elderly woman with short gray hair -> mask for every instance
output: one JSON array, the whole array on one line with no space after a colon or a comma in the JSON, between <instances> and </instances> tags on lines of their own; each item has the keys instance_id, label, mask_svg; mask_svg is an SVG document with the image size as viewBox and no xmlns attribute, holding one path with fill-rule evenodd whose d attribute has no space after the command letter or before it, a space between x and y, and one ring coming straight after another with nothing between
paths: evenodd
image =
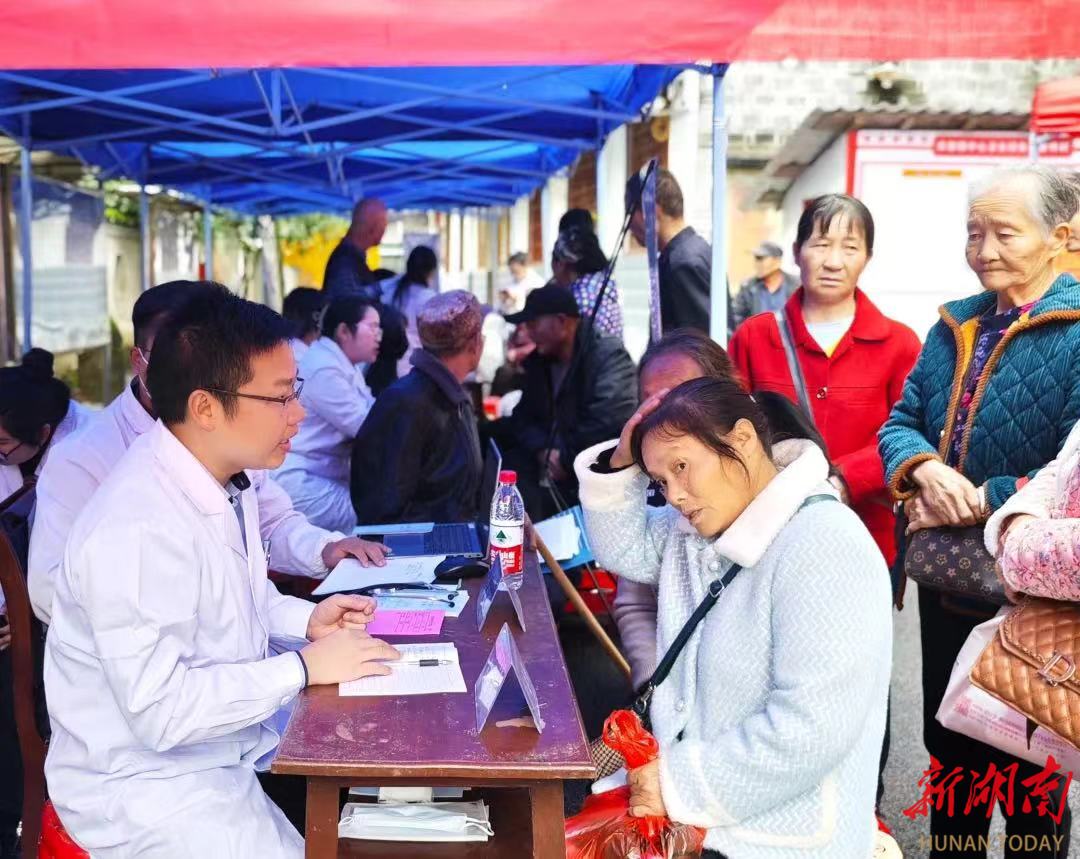
<instances>
[{"instance_id":1,"label":"elderly woman with short gray hair","mask_svg":"<svg viewBox=\"0 0 1080 859\"><path fill-rule=\"evenodd\" d=\"M479 499L483 467L476 415L471 397L462 384L476 370L483 350L483 309L473 294L458 290L435 295L417 313L417 326L421 347L411 354L412 371L385 390L379 396L354 442L351 466L351 495L359 522L367 524L432 521L455 522L475 520L488 499Z\"/></svg>"},{"instance_id":2,"label":"elderly woman with short gray hair","mask_svg":"<svg viewBox=\"0 0 1080 859\"><path fill-rule=\"evenodd\" d=\"M984 521L1016 492L1019 486L1056 457L1080 413L1080 283L1069 274L1055 275L1054 260L1065 250L1079 202L1077 193L1056 170L1035 165L996 172L972 188L967 221L966 260L984 288L977 295L943 305L898 403L878 436L887 482L896 499L904 502L909 534L925 528L974 526ZM1035 774L1040 769L943 727L935 720L955 659L972 628L995 614L996 606L920 588L919 601L923 668L924 738L928 752L949 772L959 766L968 776L1018 765L1017 783ZM935 809L931 811L931 857L972 856L972 850L962 852L968 836L986 836L990 821L984 809L967 814ZM1017 804L1005 813L1009 836L1034 835L1045 848L1004 855L1067 857L1070 826L1069 811L1059 824Z\"/></svg>"}]
</instances>

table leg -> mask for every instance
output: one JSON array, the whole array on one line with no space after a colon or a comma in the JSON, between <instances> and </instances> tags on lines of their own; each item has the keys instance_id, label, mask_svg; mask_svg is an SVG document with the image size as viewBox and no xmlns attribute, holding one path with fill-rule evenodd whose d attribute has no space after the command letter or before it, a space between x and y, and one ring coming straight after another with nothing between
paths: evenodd
<instances>
[{"instance_id":1,"label":"table leg","mask_svg":"<svg viewBox=\"0 0 1080 859\"><path fill-rule=\"evenodd\" d=\"M339 787L335 780L308 776L307 783L305 859L336 859L338 848L338 829Z\"/></svg>"},{"instance_id":2,"label":"table leg","mask_svg":"<svg viewBox=\"0 0 1080 859\"><path fill-rule=\"evenodd\" d=\"M563 784L558 779L539 783L530 786L531 819L533 839L532 859L565 859L564 812Z\"/></svg>"}]
</instances>

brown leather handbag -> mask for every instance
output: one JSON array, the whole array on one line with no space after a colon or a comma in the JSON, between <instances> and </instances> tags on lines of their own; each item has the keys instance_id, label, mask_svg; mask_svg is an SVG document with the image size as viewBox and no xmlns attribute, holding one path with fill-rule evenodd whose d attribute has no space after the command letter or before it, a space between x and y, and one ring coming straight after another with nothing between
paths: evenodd
<instances>
[{"instance_id":1,"label":"brown leather handbag","mask_svg":"<svg viewBox=\"0 0 1080 859\"><path fill-rule=\"evenodd\" d=\"M1004 618L995 637L983 652L970 673L972 683L1029 718L1028 739L1038 725L1055 734L1080 750L1080 678L1076 673L1077 660L1080 656L1080 605L1039 598L1028 597Z\"/></svg>"},{"instance_id":2,"label":"brown leather handbag","mask_svg":"<svg viewBox=\"0 0 1080 859\"><path fill-rule=\"evenodd\" d=\"M975 599L998 605L1006 605L1010 602L1005 593L1004 586L997 572L995 558L985 550L983 525L962 528L938 527L917 531L908 538L904 562L904 570L907 576L923 587L942 592Z\"/></svg>"}]
</instances>

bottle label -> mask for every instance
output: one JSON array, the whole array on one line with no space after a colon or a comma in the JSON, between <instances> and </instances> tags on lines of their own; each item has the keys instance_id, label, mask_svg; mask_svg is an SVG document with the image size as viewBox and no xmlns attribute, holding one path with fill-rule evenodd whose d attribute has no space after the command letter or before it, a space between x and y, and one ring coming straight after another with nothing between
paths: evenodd
<instances>
[{"instance_id":1,"label":"bottle label","mask_svg":"<svg viewBox=\"0 0 1080 859\"><path fill-rule=\"evenodd\" d=\"M524 527L520 525L498 525L492 522L490 541L490 562L494 563L496 557L500 558L503 577L523 573L523 549Z\"/></svg>"}]
</instances>

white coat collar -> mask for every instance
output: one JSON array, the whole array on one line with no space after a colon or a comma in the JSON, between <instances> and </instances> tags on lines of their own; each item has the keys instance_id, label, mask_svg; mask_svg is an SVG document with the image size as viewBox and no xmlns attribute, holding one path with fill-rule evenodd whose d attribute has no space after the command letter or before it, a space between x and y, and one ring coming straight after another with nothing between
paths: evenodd
<instances>
[{"instance_id":1,"label":"white coat collar","mask_svg":"<svg viewBox=\"0 0 1080 859\"><path fill-rule=\"evenodd\" d=\"M350 361L341 348L333 339L323 336L309 347L303 358L304 364L309 366L313 369L318 369L324 367L337 367L349 375L356 373L357 367Z\"/></svg>"},{"instance_id":2,"label":"white coat collar","mask_svg":"<svg viewBox=\"0 0 1080 859\"><path fill-rule=\"evenodd\" d=\"M179 440L164 424L158 421L149 433L156 457L160 464L173 478L180 488L204 515L222 514L229 506L229 493L194 455Z\"/></svg>"},{"instance_id":3,"label":"white coat collar","mask_svg":"<svg viewBox=\"0 0 1080 859\"><path fill-rule=\"evenodd\" d=\"M774 454L780 471L725 532L712 543L705 551L747 567L753 567L766 552L776 537L808 497L819 494L837 494L827 481L829 465L821 449L811 442L799 442L799 450L778 447ZM684 517L678 524L681 531L695 530ZM791 454L796 454L786 462Z\"/></svg>"},{"instance_id":4,"label":"white coat collar","mask_svg":"<svg viewBox=\"0 0 1080 859\"><path fill-rule=\"evenodd\" d=\"M150 431L156 423L155 418L148 413L137 397L134 391L134 386L140 384L137 379L125 386L124 390L120 395L120 402L119 407L122 418L130 428L133 436L140 436Z\"/></svg>"}]
</instances>

